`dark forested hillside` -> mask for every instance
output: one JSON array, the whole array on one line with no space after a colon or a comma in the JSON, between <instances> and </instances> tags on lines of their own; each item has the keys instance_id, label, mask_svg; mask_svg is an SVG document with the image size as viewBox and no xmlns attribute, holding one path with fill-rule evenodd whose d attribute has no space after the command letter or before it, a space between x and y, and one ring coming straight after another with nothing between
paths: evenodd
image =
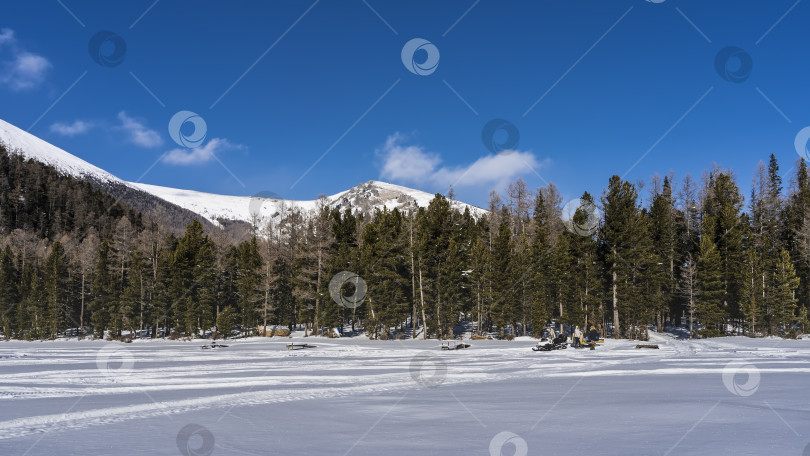
<instances>
[{"instance_id":1,"label":"dark forested hillside","mask_svg":"<svg viewBox=\"0 0 810 456\"><path fill-rule=\"evenodd\" d=\"M20 155L11 153L0 143L0 233L9 233L15 230L21 230L38 238L54 240L63 235L83 236L92 228L100 235L106 237L111 234L120 218L125 217L134 225L140 226L142 222L138 213L127 206L122 204L106 192L96 189L88 182L64 176L53 168L33 160L26 160Z\"/></svg>"},{"instance_id":2,"label":"dark forested hillside","mask_svg":"<svg viewBox=\"0 0 810 456\"><path fill-rule=\"evenodd\" d=\"M565 206L553 183L533 191L520 179L510 185L503 198L493 191L488 214L478 218L452 208L448 199L438 193L428 206L405 212L385 209L366 215L331 209L324 203L312 214L289 207L274 225L252 227L243 233L201 224L186 213L172 212L135 193L117 201L120 191L60 175L56 170L0 149L0 332L6 338L44 339L70 335L114 338L253 334L272 324L321 335L331 328L365 331L371 338L426 337L450 338L465 330L505 337L542 334L547 325L596 325L604 335L645 340L649 328L683 327L695 336L708 337L730 334L794 336L805 330L810 293L810 182L802 160L786 191L775 158L759 166L750 198L744 198L731 171L713 167L698 183L688 175L677 184L672 177L653 177L647 185L632 184L614 175L599 198L587 194Z\"/></svg>"}]
</instances>

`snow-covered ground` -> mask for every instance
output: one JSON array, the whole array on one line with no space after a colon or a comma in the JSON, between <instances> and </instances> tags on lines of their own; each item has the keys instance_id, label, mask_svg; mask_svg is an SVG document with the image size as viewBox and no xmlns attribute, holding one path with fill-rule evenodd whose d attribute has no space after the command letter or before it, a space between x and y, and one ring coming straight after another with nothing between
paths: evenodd
<instances>
[{"instance_id":1,"label":"snow-covered ground","mask_svg":"<svg viewBox=\"0 0 810 456\"><path fill-rule=\"evenodd\" d=\"M282 338L229 341L227 348L201 350L201 342L144 341L126 344L97 341L0 342L0 455L142 454L147 455L321 455L514 455L669 455L683 454L810 455L810 341L733 338L681 342L664 336L653 336L660 349L635 349L635 342L609 340L596 350L530 351L533 341L470 341L470 349L442 352L439 341L370 341L362 339ZM284 345L291 342L316 344L316 348L288 351Z\"/></svg>"}]
</instances>

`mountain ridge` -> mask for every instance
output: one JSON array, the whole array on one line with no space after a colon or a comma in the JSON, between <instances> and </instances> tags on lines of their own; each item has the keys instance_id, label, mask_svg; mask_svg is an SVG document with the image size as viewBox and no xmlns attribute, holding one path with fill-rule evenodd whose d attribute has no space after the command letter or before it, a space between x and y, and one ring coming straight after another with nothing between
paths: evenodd
<instances>
[{"instance_id":1,"label":"mountain ridge","mask_svg":"<svg viewBox=\"0 0 810 456\"><path fill-rule=\"evenodd\" d=\"M195 214L214 226L224 226L231 222L265 225L270 222L277 222L286 210L298 209L307 214L318 207L318 200L289 200L275 197L267 191L251 196L225 195L126 181L42 139L0 119L0 139L12 152L21 154L27 159L32 159L51 166L67 175L88 180L108 191L115 196L129 201L138 199L138 193L146 194L167 203L181 214L184 219L190 214ZM368 214L382 208L406 210L426 207L435 195L424 191L375 180L371 180L325 198L330 208ZM451 200L451 207L463 211L468 208L473 216L477 218L488 212L479 207L457 201ZM146 203L138 205L147 208L155 204Z\"/></svg>"}]
</instances>

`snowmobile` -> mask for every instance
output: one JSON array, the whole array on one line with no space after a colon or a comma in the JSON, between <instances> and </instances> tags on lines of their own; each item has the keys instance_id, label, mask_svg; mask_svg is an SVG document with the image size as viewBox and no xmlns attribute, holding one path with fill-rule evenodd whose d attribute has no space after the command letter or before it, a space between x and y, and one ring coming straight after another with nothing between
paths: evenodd
<instances>
[{"instance_id":1,"label":"snowmobile","mask_svg":"<svg viewBox=\"0 0 810 456\"><path fill-rule=\"evenodd\" d=\"M531 349L534 351L549 351L561 349L566 349L568 345L567 342L567 337L565 334L561 334L555 337L553 333L548 337L544 337L538 342L536 346Z\"/></svg>"},{"instance_id":2,"label":"snowmobile","mask_svg":"<svg viewBox=\"0 0 810 456\"><path fill-rule=\"evenodd\" d=\"M468 348L471 346L469 344L452 342L443 342L442 345L441 349L444 350L456 350Z\"/></svg>"},{"instance_id":3,"label":"snowmobile","mask_svg":"<svg viewBox=\"0 0 810 456\"><path fill-rule=\"evenodd\" d=\"M202 344L201 349L208 349L227 348L228 346L229 345L220 344L213 342L212 341L210 345L203 345Z\"/></svg>"},{"instance_id":4,"label":"snowmobile","mask_svg":"<svg viewBox=\"0 0 810 456\"><path fill-rule=\"evenodd\" d=\"M604 339L600 337L599 333L592 327L591 331L585 334L581 337L579 339L575 337L572 345L574 348L581 349L588 348L591 350L595 350L596 346L599 345L604 344Z\"/></svg>"},{"instance_id":5,"label":"snowmobile","mask_svg":"<svg viewBox=\"0 0 810 456\"><path fill-rule=\"evenodd\" d=\"M604 339L600 339L598 340L592 341L584 340L582 341L578 344L572 344L572 348L573 347L577 349L583 349L588 348L591 350L595 350L597 344L602 344L604 343Z\"/></svg>"}]
</instances>

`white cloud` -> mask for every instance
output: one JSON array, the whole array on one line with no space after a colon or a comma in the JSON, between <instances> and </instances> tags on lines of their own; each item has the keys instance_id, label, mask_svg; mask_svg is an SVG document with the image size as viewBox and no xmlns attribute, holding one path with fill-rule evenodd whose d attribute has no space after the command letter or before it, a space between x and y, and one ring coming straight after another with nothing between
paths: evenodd
<instances>
[{"instance_id":1,"label":"white cloud","mask_svg":"<svg viewBox=\"0 0 810 456\"><path fill-rule=\"evenodd\" d=\"M60 122L57 122L51 125L50 130L55 133L65 136L73 136L87 132L93 126L92 123L79 120L75 120L72 124L68 124Z\"/></svg>"},{"instance_id":2,"label":"white cloud","mask_svg":"<svg viewBox=\"0 0 810 456\"><path fill-rule=\"evenodd\" d=\"M6 28L2 28L4 29L0 29L0 45L8 43L11 43L15 41L14 32L13 30Z\"/></svg>"},{"instance_id":3,"label":"white cloud","mask_svg":"<svg viewBox=\"0 0 810 456\"><path fill-rule=\"evenodd\" d=\"M129 136L130 141L139 146L147 148L154 148L162 145L163 141L159 134L154 130L150 129L139 121L127 115L125 111L120 111L117 116L121 123L120 128L124 130Z\"/></svg>"},{"instance_id":4,"label":"white cloud","mask_svg":"<svg viewBox=\"0 0 810 456\"><path fill-rule=\"evenodd\" d=\"M436 168L442 160L437 156L426 153L421 147L412 145L408 146L402 145L403 136L399 133L396 133L388 137L384 146L378 153L382 154L384 160L382 170L382 175L388 179L415 182L426 179L430 173L434 173Z\"/></svg>"},{"instance_id":5,"label":"white cloud","mask_svg":"<svg viewBox=\"0 0 810 456\"><path fill-rule=\"evenodd\" d=\"M0 46L8 45L8 51L0 56L0 85L5 85L15 91L20 91L35 88L43 82L48 71L52 68L52 64L44 57L24 50L18 46L13 30L4 27L0 32Z\"/></svg>"},{"instance_id":6,"label":"white cloud","mask_svg":"<svg viewBox=\"0 0 810 456\"><path fill-rule=\"evenodd\" d=\"M476 187L481 186L504 187L518 176L538 171L542 165L530 151L505 151L498 154L482 156L470 164L455 167L441 166L441 158L437 155L426 152L423 147L403 144L405 138L399 132L387 138L385 145L376 152L383 160L381 173L382 178L394 181L434 186L438 188L445 188L451 185L455 187Z\"/></svg>"},{"instance_id":7,"label":"white cloud","mask_svg":"<svg viewBox=\"0 0 810 456\"><path fill-rule=\"evenodd\" d=\"M215 154L230 149L238 149L242 146L232 144L225 139L219 138L213 138L208 143L203 146L191 149L176 148L168 152L162 157L161 161L168 164L177 165L197 165L206 163L213 159Z\"/></svg>"}]
</instances>

